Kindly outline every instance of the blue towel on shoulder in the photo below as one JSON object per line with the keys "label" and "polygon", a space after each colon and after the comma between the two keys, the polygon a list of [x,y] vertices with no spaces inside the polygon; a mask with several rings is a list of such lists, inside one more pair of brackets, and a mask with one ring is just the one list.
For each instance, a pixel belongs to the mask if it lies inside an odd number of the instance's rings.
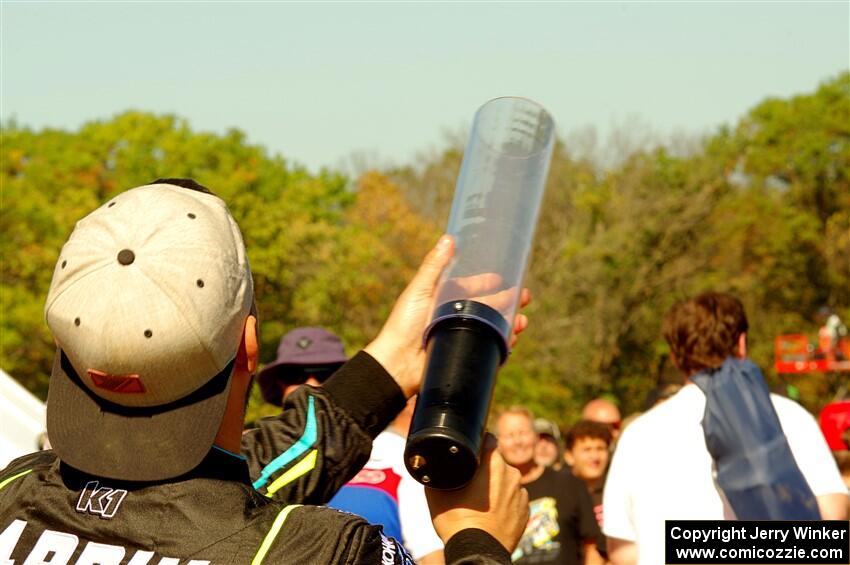
{"label": "blue towel on shoulder", "polygon": [[768,388],[760,369],[749,360],[728,357],[720,368],[695,374],[690,378],[706,395],[706,407],[702,423],[707,447],[716,465],[718,483],[738,518],[742,520],[819,520],[820,516],[816,499],[793,456],[771,400]]}

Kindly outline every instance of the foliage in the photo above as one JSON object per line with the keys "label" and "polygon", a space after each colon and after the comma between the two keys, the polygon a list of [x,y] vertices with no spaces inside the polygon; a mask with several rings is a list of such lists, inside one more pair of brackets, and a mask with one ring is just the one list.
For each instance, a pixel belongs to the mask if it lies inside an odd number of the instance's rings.
{"label": "foliage", "polygon": [[[496,405],[523,403],[565,425],[574,421],[583,402],[604,393],[618,398],[625,413],[644,409],[644,399],[657,385],[682,379],[671,365],[660,331],[662,314],[676,301],[706,289],[727,290],[743,299],[751,321],[751,354],[775,386],[792,383],[800,388],[806,406],[817,410],[839,387],[837,375],[778,376],[772,372],[773,338],[780,333],[815,333],[817,310],[826,304],[847,320],[850,315],[850,72],[824,82],[814,93],[759,102],[735,127],[720,129],[687,157],[660,149],[636,151],[604,170],[561,143],[555,149],[528,279],[535,298],[528,310],[532,323],[500,375]],[[0,365],[43,398],[53,357],[53,341],[43,321],[43,304],[56,258],[75,221],[121,190],[162,177],[192,177],[224,198],[242,228],[252,266],[261,321],[262,362],[273,359],[279,336],[298,325],[324,325],[339,334],[352,354],[376,334],[393,301],[445,224],[463,152],[457,142],[409,167],[365,174],[354,182],[326,170],[313,175],[250,143],[238,129],[218,134],[193,131],[183,119],[131,111],[106,120],[89,122],[76,131],[30,130],[10,122],[2,129],[0,239]],[[249,406],[249,419],[274,412],[254,393]]]}
{"label": "foliage", "polygon": [[[532,323],[501,374],[495,400],[497,405],[523,403],[565,425],[576,419],[582,404],[594,396],[609,394],[619,399],[625,413],[644,409],[645,400],[656,387],[682,378],[669,362],[667,348],[660,336],[661,317],[674,302],[708,289],[732,292],[742,299],[749,313],[751,353],[775,388],[791,382],[803,391],[802,402],[815,411],[838,389],[838,375],[777,376],[773,371],[773,338],[782,333],[816,333],[816,310],[826,304],[845,316],[850,313],[850,191],[850,134],[850,74],[843,73],[811,94],[760,103],[733,129],[724,128],[703,141],[701,150],[679,158],[662,149],[636,152],[612,169],[600,170],[587,160],[571,158],[582,153],[560,145],[554,153],[528,281],[536,298],[528,310]],[[424,210],[446,214],[445,195],[451,195],[460,160],[461,150],[455,146],[430,162],[391,173],[414,202],[423,200]]]}

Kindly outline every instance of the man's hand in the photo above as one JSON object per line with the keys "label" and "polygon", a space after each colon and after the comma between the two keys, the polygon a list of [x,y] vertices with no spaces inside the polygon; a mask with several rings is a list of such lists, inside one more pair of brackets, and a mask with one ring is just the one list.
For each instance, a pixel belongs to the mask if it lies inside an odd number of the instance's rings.
{"label": "man's hand", "polygon": [[[454,254],[454,241],[451,236],[443,235],[437,245],[426,256],[416,275],[397,300],[387,321],[376,338],[363,349],[377,360],[398,383],[407,398],[419,392],[426,356],[423,346],[423,336],[436,302],[437,288],[441,275]],[[484,295],[498,283],[497,275],[483,274],[465,278],[455,284],[469,285]],[[515,343],[517,335],[528,326],[527,317],[518,313],[514,321],[510,346]],[[520,296],[520,307],[527,305],[530,300],[530,293],[524,288]]]}
{"label": "man's hand", "polygon": [[444,269],[448,264],[454,252],[454,239],[445,234],[427,255],[413,279],[399,297],[379,334],[364,350],[377,360],[397,382],[407,398],[418,392],[424,368],[425,354],[422,342],[424,330],[429,322],[428,317],[433,307],[438,282]]}
{"label": "man's hand", "polygon": [[480,465],[471,482],[460,490],[442,491],[426,487],[425,491],[435,530],[444,543],[461,530],[469,528],[476,528],[486,531],[496,539],[510,552],[515,549],[527,524],[529,512],[527,491],[520,484],[520,471],[506,464],[496,449],[497,442],[492,435],[486,434]]}

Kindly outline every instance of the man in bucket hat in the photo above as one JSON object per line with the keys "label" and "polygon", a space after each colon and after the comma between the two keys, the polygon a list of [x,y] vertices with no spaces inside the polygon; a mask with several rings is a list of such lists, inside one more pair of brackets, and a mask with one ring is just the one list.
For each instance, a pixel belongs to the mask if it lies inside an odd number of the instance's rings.
{"label": "man in bucket hat", "polygon": [[[356,517],[323,508],[276,503],[253,488],[240,449],[246,396],[258,355],[252,279],[240,231],[223,202],[192,180],[163,179],[118,195],[80,221],[59,256],[45,308],[46,319],[58,345],[48,400],[47,424],[54,450],[21,457],[0,473],[0,560],[21,563],[131,564],[171,563],[176,565],[363,562],[404,563],[408,558],[396,542]],[[338,424],[367,437],[382,429],[419,387],[424,357],[420,340],[439,275],[453,253],[451,238],[441,238],[397,303],[379,336],[339,371],[322,389],[299,390],[277,423],[292,428],[290,435],[309,441],[292,443],[293,457],[309,462],[309,443],[317,449],[338,440],[325,433]],[[471,559],[503,563],[521,533],[526,503],[517,478],[491,448],[484,452],[480,471],[467,489],[432,497],[435,527],[445,541],[448,561]],[[307,430],[310,411],[324,427]],[[251,433],[262,436],[268,432],[261,428]]]}
{"label": "man in bucket hat", "polygon": [[314,327],[301,327],[290,331],[281,338],[277,351],[277,358],[267,365],[258,373],[257,378],[264,400],[272,405],[281,406],[284,398],[302,384],[319,386],[348,360],[341,340],[334,334],[322,328]]}

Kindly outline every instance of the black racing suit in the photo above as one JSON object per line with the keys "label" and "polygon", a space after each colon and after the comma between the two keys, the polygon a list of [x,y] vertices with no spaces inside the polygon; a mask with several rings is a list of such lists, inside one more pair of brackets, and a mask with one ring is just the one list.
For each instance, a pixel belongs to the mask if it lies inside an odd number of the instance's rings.
{"label": "black racing suit", "polygon": [[303,386],[287,396],[282,413],[260,420],[257,427],[243,433],[241,451],[247,460],[251,478],[256,489],[276,500],[290,504],[324,504],[365,465],[370,455],[373,440],[404,408],[406,399],[392,377],[368,353],[360,352],[344,365],[320,388]]}
{"label": "black racing suit", "polygon": [[[381,430],[405,402],[397,386],[376,361],[364,353],[354,358],[321,390],[302,386],[279,417],[268,419],[246,437],[247,452],[258,477],[264,477],[265,484],[253,488],[246,459],[214,447],[200,465],[182,477],[151,483],[134,483],[90,476],[64,464],[51,452],[36,453],[17,459],[0,473],[0,562],[103,565],[229,565],[353,563],[400,564],[410,561],[401,545],[358,517],[331,509],[293,504],[325,500],[367,461],[372,436]],[[446,561],[461,563],[510,563],[507,552],[496,540],[481,530],[467,529],[454,536],[446,545]]]}

